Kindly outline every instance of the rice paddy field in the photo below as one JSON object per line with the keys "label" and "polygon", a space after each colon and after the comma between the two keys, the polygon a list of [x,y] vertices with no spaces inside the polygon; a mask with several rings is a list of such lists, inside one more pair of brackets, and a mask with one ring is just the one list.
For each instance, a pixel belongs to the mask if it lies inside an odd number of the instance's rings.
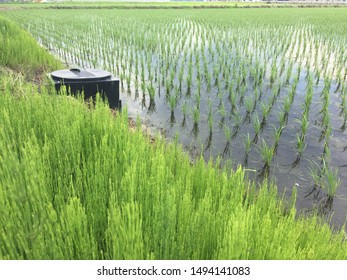
{"label": "rice paddy field", "polygon": [[[236,223],[231,216],[243,219],[261,226],[277,229],[279,245],[287,235],[300,243],[305,239],[297,232],[309,230],[306,237],[319,231],[316,227],[318,217],[329,220],[332,227],[344,229],[347,210],[347,8],[217,9],[82,9],[41,8],[4,10],[0,13],[19,24],[33,35],[37,42],[68,67],[101,68],[114,73],[120,80],[124,110],[115,127],[102,103],[91,116],[70,100],[64,101],[57,98],[57,105],[50,105],[48,94],[36,100],[53,118],[53,122],[67,138],[60,136],[53,130],[49,130],[64,146],[40,148],[46,136],[45,132],[35,137],[19,119],[13,121],[31,136],[26,144],[35,149],[19,152],[30,168],[30,158],[44,154],[42,173],[34,173],[39,179],[46,173],[44,164],[70,146],[66,157],[55,163],[61,177],[48,172],[50,180],[65,186],[64,191],[53,187],[43,194],[39,192],[40,185],[33,189],[33,196],[48,202],[53,193],[56,198],[44,215],[57,224],[57,213],[67,216],[73,213],[82,239],[93,237],[88,244],[72,244],[78,251],[64,252],[58,247],[42,257],[80,258],[325,258],[314,251],[290,252],[290,246],[276,252],[276,242],[260,250],[254,249],[268,239],[254,227],[248,243],[237,245],[237,237],[250,232],[249,224]],[[154,133],[160,132],[175,148],[165,148],[159,139],[157,148],[153,151],[145,145],[139,131],[135,143],[128,139],[116,140],[114,133],[127,135],[126,114],[144,124]],[[45,119],[24,102],[14,105],[6,94],[1,102],[9,106],[14,113],[24,109],[27,118],[33,122]],[[290,220],[298,215],[313,216],[315,221],[309,226],[273,222],[281,215]],[[92,161],[79,174],[72,171],[73,162],[79,165],[87,159],[78,157],[81,148]],[[99,166],[105,167],[111,175],[94,178],[88,172]],[[44,246],[31,254],[26,246],[18,257],[39,258]],[[108,152],[118,162],[127,161],[122,170],[115,171],[115,162],[105,163]],[[189,234],[204,244],[198,252],[185,230],[191,225]],[[69,123],[68,116],[75,120],[71,125],[77,131],[59,127],[59,121]],[[77,234],[73,223],[58,226],[62,234],[66,229]],[[98,190],[87,189],[96,196],[84,196],[84,186],[99,186]],[[96,133],[95,139],[84,143],[83,133]],[[149,165],[140,163],[147,160],[147,153],[158,157]],[[240,186],[239,195],[229,192],[228,186]],[[177,152],[178,144],[189,154],[189,159]],[[283,194],[283,201],[275,202],[271,197]],[[54,118],[60,107],[66,117]],[[111,143],[124,146],[121,155]],[[16,258],[15,254],[3,254],[1,258]],[[135,246],[123,248],[130,238]],[[52,229],[45,224],[39,224],[50,234]],[[40,131],[49,128],[49,123],[43,122]],[[154,224],[142,214],[151,213]],[[277,191],[263,186],[277,184]],[[86,128],[82,129],[84,119],[91,121]],[[114,186],[113,181],[115,177],[124,178]],[[226,196],[235,200],[229,207]],[[98,128],[94,125],[100,121],[106,124]],[[167,225],[160,222],[162,217],[167,217]],[[96,205],[104,205],[93,215]],[[93,156],[92,150],[97,147],[100,151]],[[26,180],[27,172],[17,180]],[[317,247],[322,242],[317,233]],[[239,248],[249,248],[237,255]],[[8,248],[19,246],[8,242]],[[184,213],[192,213],[185,221]],[[196,161],[193,171],[188,167]],[[75,148],[72,138],[79,143]],[[226,223],[222,217],[230,217]]]}

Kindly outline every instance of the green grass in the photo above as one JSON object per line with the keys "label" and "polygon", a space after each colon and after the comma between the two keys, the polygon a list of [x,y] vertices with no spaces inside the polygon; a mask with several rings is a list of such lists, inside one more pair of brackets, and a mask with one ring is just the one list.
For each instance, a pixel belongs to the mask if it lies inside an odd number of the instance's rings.
{"label": "green grass", "polygon": [[36,40],[31,35],[9,20],[0,16],[0,41],[2,42],[0,45],[0,65],[14,70],[18,72],[26,73],[24,75],[31,79],[42,75],[45,71],[52,70],[58,67],[61,67],[61,63],[55,59],[42,48],[38,46]]}

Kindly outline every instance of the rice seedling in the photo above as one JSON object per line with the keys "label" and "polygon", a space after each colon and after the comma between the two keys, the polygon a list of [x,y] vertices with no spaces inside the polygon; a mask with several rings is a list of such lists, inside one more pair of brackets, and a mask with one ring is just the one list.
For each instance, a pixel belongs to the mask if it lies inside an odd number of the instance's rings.
{"label": "rice seedling", "polygon": [[186,127],[186,123],[187,109],[187,102],[184,102],[182,106],[182,111],[183,117],[181,125],[181,127],[185,128]]}
{"label": "rice seedling", "polygon": [[347,104],[346,105],[347,101],[347,88],[346,86],[342,86],[341,95],[340,112],[340,116],[342,116],[345,110],[346,110]]}
{"label": "rice seedling", "polygon": [[226,114],[226,109],[225,111],[224,103],[221,103],[221,105],[219,110],[220,116],[221,114],[221,119],[219,123],[219,124],[220,129],[223,125],[224,126]]}
{"label": "rice seedling", "polygon": [[248,135],[244,137],[244,144],[245,150],[245,154],[249,154],[250,150],[251,152],[252,144],[252,139],[250,137],[249,133],[246,134]]}
{"label": "rice seedling", "polygon": [[131,75],[129,74],[125,76],[127,87],[127,93],[130,94],[131,92],[130,88],[131,80]]}
{"label": "rice seedling", "polygon": [[226,156],[230,156],[230,144],[231,140],[232,132],[230,128],[228,126],[224,125],[223,127],[224,135],[226,140],[226,144],[223,151],[222,155],[223,157]]}
{"label": "rice seedling", "polygon": [[292,71],[293,65],[294,64],[290,63],[287,69],[285,81],[285,84],[289,84],[291,76],[292,76]]}
{"label": "rice seedling", "polygon": [[322,130],[319,138],[319,142],[320,142],[325,138],[330,136],[331,132],[330,116],[328,112],[327,112],[323,115],[322,124]]}
{"label": "rice seedling", "polygon": [[142,99],[141,101],[142,105],[142,109],[146,108],[146,85],[145,83],[141,83],[142,95]]}
{"label": "rice seedling", "polygon": [[338,189],[341,185],[341,180],[338,175],[338,169],[336,168],[328,168],[325,173],[324,181],[323,182],[322,187],[327,193],[327,198],[325,206],[326,207],[331,209],[333,201],[333,199],[336,195],[337,188]]}
{"label": "rice seedling", "polygon": [[259,177],[262,178],[268,177],[269,175],[271,163],[274,155],[274,151],[272,147],[268,145],[264,139],[262,139],[262,143],[260,147],[259,145],[259,152],[261,156],[263,163],[264,164],[261,170],[257,171],[259,172]]}
{"label": "rice seedling", "polygon": [[229,85],[229,91],[228,100],[230,101],[232,113],[235,110],[237,105],[236,104],[236,95],[232,88],[232,85]]}
{"label": "rice seedling", "polygon": [[241,107],[244,103],[244,99],[247,88],[247,85],[245,84],[243,85],[242,85],[239,91],[239,97],[240,95],[239,104]]}
{"label": "rice seedling", "polygon": [[301,138],[303,138],[304,139],[307,132],[307,131],[309,124],[308,118],[306,114],[303,114],[301,118],[302,119],[300,119],[296,121],[300,124],[301,132]]}
{"label": "rice seedling", "polygon": [[166,92],[166,96],[168,97],[171,89],[172,87],[172,80],[169,78],[168,77],[165,81]]}
{"label": "rice seedling", "polygon": [[207,90],[208,94],[211,90],[211,84],[212,78],[211,74],[208,73],[206,77]]}
{"label": "rice seedling", "polygon": [[278,69],[277,68],[276,63],[273,63],[271,68],[270,83],[271,85],[276,81],[278,73]]}
{"label": "rice seedling", "polygon": [[250,115],[253,109],[254,102],[252,98],[253,97],[246,97],[245,99],[245,103],[246,113],[244,117],[243,122],[244,123],[248,121],[249,124],[250,120]]}
{"label": "rice seedling", "polygon": [[260,131],[261,131],[261,123],[259,119],[257,114],[255,115],[254,115],[252,119],[252,123],[254,131],[255,134],[253,139],[252,142],[252,143],[256,144],[258,140]]}
{"label": "rice seedling", "polygon": [[196,90],[197,94],[201,95],[201,81],[199,78],[196,82]]}
{"label": "rice seedling", "polygon": [[200,113],[200,108],[196,106],[193,110],[192,115],[193,120],[194,124],[193,122],[193,127],[192,132],[195,137],[196,137],[199,131],[199,127]]}
{"label": "rice seedling", "polygon": [[246,136],[244,136],[244,143],[243,141],[245,152],[244,157],[242,162],[242,166],[245,166],[245,168],[248,164],[248,156],[252,148],[252,138],[251,140],[250,136],[248,132]]}
{"label": "rice seedling", "polygon": [[277,154],[278,145],[279,141],[281,138],[282,133],[284,128],[285,127],[281,125],[279,128],[275,129],[274,142],[274,146],[273,151],[274,149],[274,154]]}
{"label": "rice seedling", "polygon": [[195,95],[195,103],[198,108],[200,108],[201,96],[202,95],[198,92],[196,92]]}
{"label": "rice seedling", "polygon": [[148,85],[147,87],[149,98],[149,102],[148,111],[149,113],[153,113],[156,110],[155,105],[155,89],[153,85]]}
{"label": "rice seedling", "polygon": [[182,65],[179,71],[178,77],[179,81],[179,88],[182,89],[183,77],[184,72],[184,68],[183,65]]}
{"label": "rice seedling", "polygon": [[178,98],[179,97],[173,94],[169,96],[168,99],[170,107],[170,113],[171,111],[170,117],[170,121],[171,125],[175,123],[176,121],[174,111],[177,105]]}
{"label": "rice seedling", "polygon": [[240,126],[242,122],[242,118],[238,110],[237,113],[236,113],[232,116],[233,120],[233,126],[232,139],[234,139],[237,135],[240,128]]}
{"label": "rice seedling", "polygon": [[123,82],[125,78],[125,74],[126,73],[122,72],[120,74],[120,81],[122,93],[124,90],[124,83]]}
{"label": "rice seedling", "polygon": [[190,95],[192,83],[192,74],[190,73],[188,73],[187,80],[186,79],[187,87],[187,95]]}
{"label": "rice seedling", "polygon": [[261,127],[261,131],[262,131],[266,124],[267,118],[269,114],[271,109],[271,105],[267,103],[262,102],[261,105],[262,116]]}
{"label": "rice seedling", "polygon": [[314,199],[318,200],[322,186],[322,179],[324,175],[325,172],[324,165],[323,166],[319,166],[316,162],[310,162],[310,167],[308,167],[310,176],[313,182],[313,186],[312,186],[311,190],[308,191],[305,197],[308,197],[312,195],[313,193]]}
{"label": "rice seedling", "polygon": [[344,110],[343,122],[342,126],[340,128],[341,131],[344,132],[346,128],[347,118],[347,109]]}
{"label": "rice seedling", "polygon": [[209,150],[211,146],[213,130],[213,123],[214,125],[212,111],[210,110],[208,114],[208,120],[207,118],[208,126],[209,130],[208,135],[206,142],[206,143],[205,147],[206,145],[205,151]]}
{"label": "rice seedling", "polygon": [[297,153],[296,158],[292,164],[292,166],[293,168],[298,166],[302,157],[302,154],[304,150],[305,149],[307,144],[305,142],[305,137],[301,134],[296,134],[296,147]]}

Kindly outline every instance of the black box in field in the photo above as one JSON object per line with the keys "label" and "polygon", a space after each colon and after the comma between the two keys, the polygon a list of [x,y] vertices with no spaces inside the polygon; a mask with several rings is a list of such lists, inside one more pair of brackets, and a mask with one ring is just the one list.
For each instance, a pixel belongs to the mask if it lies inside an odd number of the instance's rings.
{"label": "black box in field", "polygon": [[59,91],[62,85],[66,86],[68,94],[76,95],[77,94],[83,92],[85,100],[91,98],[95,99],[97,93],[100,93],[102,97],[108,101],[110,108],[114,108],[121,109],[121,101],[119,97],[119,79],[117,79],[110,73],[104,70],[94,69],[86,69],[74,68],[70,69],[58,70],[51,73],[51,76],[54,82],[56,91]]}

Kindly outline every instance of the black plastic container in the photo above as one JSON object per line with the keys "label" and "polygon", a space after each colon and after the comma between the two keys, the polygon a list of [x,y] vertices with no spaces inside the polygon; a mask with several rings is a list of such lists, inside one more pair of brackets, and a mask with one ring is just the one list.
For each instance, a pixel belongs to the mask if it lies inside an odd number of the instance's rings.
{"label": "black plastic container", "polygon": [[119,80],[115,78],[112,74],[106,71],[97,69],[84,69],[75,68],[71,69],[58,70],[51,73],[51,76],[54,82],[56,91],[60,91],[61,86],[65,85],[69,94],[75,95],[83,91],[85,100],[91,98],[95,99],[97,93],[100,93],[102,97],[107,100],[111,108],[116,108],[121,109],[121,101],[119,98]]}

